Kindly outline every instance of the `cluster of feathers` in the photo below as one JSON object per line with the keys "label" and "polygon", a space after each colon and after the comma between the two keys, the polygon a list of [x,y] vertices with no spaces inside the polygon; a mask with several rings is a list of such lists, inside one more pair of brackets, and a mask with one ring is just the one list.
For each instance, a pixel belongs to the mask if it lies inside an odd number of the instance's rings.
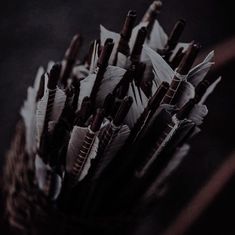
{"label": "cluster of feathers", "polygon": [[196,42],[184,43],[179,42],[185,24],[183,20],[178,21],[168,38],[157,19],[161,4],[156,0],[149,8],[140,23],[135,27],[136,12],[129,11],[120,34],[108,30],[101,25],[100,30],[100,39],[92,42],[88,53],[83,61],[77,59],[82,39],[79,35],[75,35],[61,63],[49,62],[47,69],[40,67],[36,76],[33,86],[28,88],[27,98],[20,112],[22,119],[17,128],[16,136],[7,157],[5,180],[6,211],[11,225],[20,229],[26,229],[38,209],[42,211],[51,206],[62,213],[80,218],[99,218],[107,216],[116,217],[136,213],[136,206],[144,208],[165,194],[168,188],[168,179],[187,155],[189,150],[188,140],[200,131],[200,127],[208,112],[205,102],[221,79],[206,76],[213,65],[214,52],[209,53],[205,59],[195,66],[195,60],[200,47]]}

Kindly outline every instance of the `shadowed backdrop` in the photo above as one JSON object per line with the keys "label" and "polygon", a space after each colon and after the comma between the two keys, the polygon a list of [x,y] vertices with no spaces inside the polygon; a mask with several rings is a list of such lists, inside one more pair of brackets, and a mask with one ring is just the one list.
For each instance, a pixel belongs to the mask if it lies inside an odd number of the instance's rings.
{"label": "shadowed backdrop", "polygon": [[[151,1],[143,0],[132,1],[128,0],[104,0],[38,1],[30,0],[18,1],[1,2],[0,17],[0,151],[0,167],[2,168],[4,160],[4,155],[9,146],[16,122],[19,118],[19,110],[26,95],[27,87],[32,84],[39,65],[46,65],[49,60],[61,60],[65,50],[73,35],[79,32],[84,36],[84,44],[80,53],[81,59],[91,40],[99,36],[99,24],[103,24],[106,28],[119,32],[128,9],[136,10],[140,20]],[[172,181],[173,188],[161,205],[157,207],[143,223],[136,234],[148,234],[156,228],[160,230],[165,227],[185,203],[198,189],[217,167],[223,162],[225,158],[234,148],[235,116],[235,83],[232,64],[222,70],[223,78],[222,82],[208,101],[209,114],[203,128],[203,132],[192,141],[192,148],[189,155],[175,174]],[[163,9],[159,17],[160,22],[168,34],[178,18],[184,18],[188,23],[182,38],[185,42],[194,39],[202,44],[205,50],[227,39],[235,34],[233,7],[231,2],[212,0],[187,1],[165,0],[163,4]],[[202,234],[199,228],[203,225],[208,227],[209,234],[215,234],[221,224],[215,224],[217,220],[227,223],[223,216],[227,209],[232,210],[229,203],[232,203],[231,183],[225,193],[218,198],[216,205],[207,212],[211,219],[200,219],[197,234]]]}

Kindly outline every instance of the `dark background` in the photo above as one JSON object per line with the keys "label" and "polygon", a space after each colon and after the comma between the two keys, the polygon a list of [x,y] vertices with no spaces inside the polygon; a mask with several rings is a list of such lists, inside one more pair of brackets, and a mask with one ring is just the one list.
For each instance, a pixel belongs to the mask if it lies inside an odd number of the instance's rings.
{"label": "dark background", "polygon": [[[0,153],[0,163],[2,168],[5,153],[9,146],[15,125],[19,117],[19,110],[26,95],[27,87],[32,84],[39,65],[46,65],[49,60],[61,60],[65,50],[73,35],[78,32],[84,36],[84,47],[80,54],[82,58],[91,39],[99,37],[99,23],[114,31],[119,31],[126,13],[130,9],[136,9],[140,20],[151,1],[143,0],[106,0],[40,1],[26,0],[18,1],[1,2],[0,17]],[[192,148],[190,153],[174,176],[172,182],[172,189],[161,206],[156,209],[151,216],[144,221],[139,230],[144,234],[163,229],[182,207],[203,184],[217,167],[224,161],[226,157],[234,148],[235,112],[235,82],[233,74],[233,68],[234,62],[222,70],[223,79],[217,90],[208,100],[209,114],[203,128],[203,132],[192,141]],[[189,1],[185,0],[165,0],[159,20],[168,34],[178,18],[186,18],[187,26],[182,39],[189,42],[193,39],[202,43],[205,50],[235,35],[234,11],[232,1],[206,0]],[[191,234],[232,234],[232,224],[228,213],[233,211],[233,219],[235,214],[233,199],[235,195],[232,189],[234,185],[231,180],[224,193],[219,196],[214,204],[197,223]]]}

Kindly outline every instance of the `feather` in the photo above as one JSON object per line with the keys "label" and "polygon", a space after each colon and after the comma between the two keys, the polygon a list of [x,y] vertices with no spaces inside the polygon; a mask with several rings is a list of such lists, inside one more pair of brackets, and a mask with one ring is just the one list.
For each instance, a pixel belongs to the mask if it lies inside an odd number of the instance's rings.
{"label": "feather", "polygon": [[196,87],[204,78],[210,69],[211,67],[211,66],[215,63],[211,61],[214,59],[214,51],[210,52],[203,62],[199,64],[192,69],[190,71],[188,75],[188,81]]}
{"label": "feather", "polygon": [[79,151],[81,147],[87,133],[88,129],[86,128],[79,127],[75,126],[72,131],[70,139],[68,146],[68,149],[66,159],[66,171],[70,173],[72,171],[73,165],[77,155],[79,154]]}
{"label": "feather", "polygon": [[[150,37],[150,39],[145,41],[144,45],[156,51],[159,49],[163,49],[166,43],[167,43],[168,37],[167,35],[162,28],[157,20],[155,20],[152,31]],[[149,22],[142,22],[134,28],[132,32],[132,36],[130,42],[130,47],[132,50],[138,33],[138,30],[143,27],[147,27],[148,23]],[[148,65],[149,57],[145,51],[143,49],[141,57],[141,61],[147,63]]]}
{"label": "feather", "polygon": [[96,136],[94,141],[88,157],[86,161],[82,171],[79,177],[79,181],[83,180],[88,173],[89,170],[91,165],[91,161],[93,158],[94,160],[96,156],[98,151],[99,141],[98,136],[97,138]]}
{"label": "feather", "polygon": [[90,72],[85,65],[78,65],[74,67],[72,72],[72,76],[76,77],[78,80],[82,80],[86,78],[89,74]]}
{"label": "feather", "polygon": [[[89,129],[88,128],[76,127],[76,125],[73,129],[69,143],[68,148],[66,160],[66,172],[71,173],[73,169],[74,164],[82,146],[86,136],[89,131]],[[95,135],[91,148],[89,152],[89,156],[86,158],[86,162],[84,164],[81,172],[79,176],[78,181],[81,181],[87,174],[91,164],[91,160],[95,158],[97,154],[98,149],[99,141],[98,137]]]}
{"label": "feather", "polygon": [[132,86],[129,86],[128,95],[128,96],[132,97],[134,101],[125,119],[125,123],[132,129],[137,120],[140,116],[146,107],[148,103],[148,99],[142,91],[143,90],[140,90],[142,99],[142,102],[140,97],[138,88],[137,88],[134,83]]}
{"label": "feather", "polygon": [[36,128],[35,124],[36,120],[35,114],[36,110],[36,94],[34,89],[30,87],[28,89],[28,94],[27,99],[24,103],[23,107],[21,109],[20,113],[24,121],[24,122],[26,129],[26,149],[27,153],[31,156],[36,150]]}
{"label": "feather", "polygon": [[[43,160],[37,155],[36,154],[35,161],[35,173],[39,189],[48,195],[52,200],[56,200],[58,197],[60,193],[62,186],[62,181],[61,177],[57,174],[53,173],[51,167],[43,162]],[[53,185],[53,191],[51,191],[52,187]]]}
{"label": "feather", "polygon": [[81,105],[84,98],[88,96],[89,97],[91,93],[96,77],[96,74],[91,74],[83,80],[81,81],[80,86],[80,92],[78,102],[78,111],[81,107]]}
{"label": "feather", "polygon": [[47,70],[45,70],[49,73],[54,65],[55,65],[55,62],[53,61],[49,61],[47,66]]}
{"label": "feather", "polygon": [[157,84],[161,84],[163,82],[168,82],[170,85],[172,79],[174,75],[174,71],[172,69],[160,55],[149,47],[147,46],[145,46],[143,47],[145,52],[149,57],[152,63],[154,71],[155,77]]}
{"label": "feather", "polygon": [[38,92],[40,84],[41,78],[44,73],[44,68],[43,67],[39,67],[34,81],[33,88],[36,93]]}
{"label": "feather", "polygon": [[124,69],[128,68],[128,65],[129,67],[131,63],[130,61],[127,57],[127,56],[119,52],[118,51],[117,58],[117,62],[116,66],[121,67],[119,68],[124,68]]}
{"label": "feather", "polygon": [[47,88],[42,98],[37,104],[36,113],[36,137],[38,145],[40,143],[40,139],[43,131],[45,118],[47,106],[47,104],[49,96],[49,91]]}
{"label": "feather", "polygon": [[[168,38],[167,34],[165,32],[159,23],[158,20],[155,20],[152,31],[150,37],[150,39],[145,41],[145,45],[149,47],[154,50],[161,49],[163,49],[167,42]],[[134,45],[139,29],[143,27],[147,27],[148,23],[149,22],[142,22],[134,28],[132,32],[132,35],[130,41],[130,48],[132,49]],[[145,57],[144,54],[143,57]]]}
{"label": "feather", "polygon": [[54,100],[52,112],[51,119],[52,120],[56,122],[57,122],[63,110],[65,103],[66,99],[66,95],[64,91],[57,87],[56,89],[55,98]]}
{"label": "feather", "polygon": [[122,126],[116,130],[114,130],[107,145],[104,150],[103,154],[100,157],[94,177],[96,180],[101,175],[103,171],[109,164],[113,159],[121,148],[122,148],[126,141],[130,133],[130,130],[128,126],[126,125],[124,125]]}
{"label": "feather", "polygon": [[133,28],[131,37],[129,43],[130,51],[132,51],[137,37],[139,30],[143,27],[147,27],[147,22],[142,22],[140,23],[136,26]]}
{"label": "feather", "polygon": [[97,94],[96,103],[98,107],[101,107],[103,104],[106,97],[109,93],[113,91],[116,86],[120,81],[123,77],[126,71],[127,70],[114,66],[108,66],[103,78],[102,81],[100,88]]}
{"label": "feather", "polygon": [[183,51],[181,52],[185,53],[191,44],[192,43],[183,43],[179,42],[176,46],[175,48],[172,52],[172,54],[170,58],[170,61],[172,61],[172,60],[176,55],[176,54],[180,48],[183,48]]}
{"label": "feather", "polygon": [[96,40],[93,47],[93,51],[91,59],[91,63],[89,71],[89,75],[90,74],[94,73],[97,66],[98,58],[98,53],[99,45]]}
{"label": "feather", "polygon": [[[150,159],[149,159],[141,170],[136,172],[136,176],[139,178],[143,177],[146,173],[150,167],[151,166],[168,143],[169,141],[175,133],[178,128],[180,124],[180,122],[174,115],[172,118],[172,124],[173,126],[167,134],[164,139],[162,138],[159,140],[161,141],[159,146],[158,147],[152,155]],[[163,133],[164,135],[166,134],[164,133]]]}
{"label": "feather", "polygon": [[51,170],[50,166],[45,164],[41,158],[37,155],[36,154],[35,161],[35,171],[36,177],[38,184],[39,188],[43,191],[46,183],[47,174],[48,173],[46,172]]}
{"label": "feather", "polygon": [[172,102],[172,104],[176,105],[178,108],[182,108],[189,100],[195,97],[195,90],[194,86],[190,83],[186,81],[182,81],[178,89],[178,91],[175,96]]}
{"label": "feather", "polygon": [[48,125],[48,129],[49,133],[53,133],[54,127],[55,129],[56,122],[54,121],[49,121]]}
{"label": "feather", "polygon": [[153,26],[152,32],[150,36],[150,40],[148,42],[147,40],[147,45],[154,50],[161,49],[163,49],[167,42],[168,38],[167,34],[165,32],[157,20],[155,20],[155,22]]}
{"label": "feather", "polygon": [[219,77],[215,82],[211,84],[202,98],[200,102],[200,104],[204,104],[207,99],[209,96],[214,90],[218,84],[221,80],[221,77]]}
{"label": "feather", "polygon": [[22,107],[20,113],[24,121],[26,129],[26,150],[29,155],[33,154],[36,150],[36,99],[37,93],[39,89],[40,83],[41,78],[44,72],[44,71],[43,67],[39,67],[34,81],[33,88],[29,87],[27,91],[27,98]]}
{"label": "feather", "polygon": [[200,125],[202,124],[204,119],[207,115],[208,114],[208,110],[206,106],[205,105],[197,104],[193,107],[193,108],[188,117],[189,120],[193,121],[196,125]]}
{"label": "feather", "polygon": [[104,46],[106,39],[110,38],[113,39],[114,45],[112,53],[109,60],[109,64],[112,64],[114,60],[118,45],[118,44],[120,40],[120,35],[118,33],[112,32],[108,30],[104,27],[101,24],[100,26],[100,34],[101,46]]}

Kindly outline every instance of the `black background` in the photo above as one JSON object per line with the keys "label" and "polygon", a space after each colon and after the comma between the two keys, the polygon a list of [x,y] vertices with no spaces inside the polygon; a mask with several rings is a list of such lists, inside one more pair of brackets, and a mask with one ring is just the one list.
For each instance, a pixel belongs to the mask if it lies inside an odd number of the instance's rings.
{"label": "black background", "polygon": [[[73,35],[78,32],[84,36],[84,46],[80,54],[81,58],[91,39],[99,37],[99,23],[114,31],[119,31],[126,13],[130,9],[136,9],[140,20],[151,1],[143,0],[106,0],[40,1],[26,0],[16,1],[1,2],[0,17],[0,164],[3,165],[4,155],[9,146],[16,122],[19,117],[19,110],[26,95],[27,87],[31,85],[39,65],[46,65],[49,60],[60,60]],[[185,203],[198,189],[234,148],[235,118],[235,83],[232,64],[223,73],[223,79],[217,90],[208,100],[209,113],[203,128],[203,132],[192,141],[192,148],[190,153],[176,173],[173,179],[173,188],[161,207],[156,210],[151,217],[146,219],[140,227],[138,234],[147,234],[154,229],[160,229],[168,223]],[[165,0],[159,20],[168,34],[178,18],[186,18],[187,26],[182,39],[186,41],[196,40],[202,43],[204,50],[234,35],[235,31],[233,1],[205,0],[190,1],[184,0]],[[231,183],[210,209],[204,215],[193,230],[191,234],[233,234],[228,212],[232,212],[234,208],[232,199],[234,195],[232,190],[233,184]]]}

